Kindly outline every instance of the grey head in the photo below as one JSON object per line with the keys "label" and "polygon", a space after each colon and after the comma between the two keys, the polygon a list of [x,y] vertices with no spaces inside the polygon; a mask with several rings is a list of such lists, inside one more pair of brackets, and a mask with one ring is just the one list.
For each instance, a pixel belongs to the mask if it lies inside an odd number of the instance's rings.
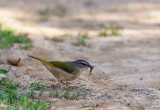
{"label": "grey head", "polygon": [[91,72],[94,67],[91,65],[86,61],[82,59],[78,59],[80,60],[77,60],[73,62],[74,64],[75,65],[80,68],[90,68],[90,74]]}

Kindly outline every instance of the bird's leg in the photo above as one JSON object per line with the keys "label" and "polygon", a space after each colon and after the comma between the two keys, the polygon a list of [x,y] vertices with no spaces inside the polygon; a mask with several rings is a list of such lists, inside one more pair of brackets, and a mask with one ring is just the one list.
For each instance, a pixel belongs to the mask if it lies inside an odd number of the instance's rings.
{"label": "bird's leg", "polygon": [[66,86],[69,87],[68,85],[61,80],[58,80],[58,82],[60,82]]}
{"label": "bird's leg", "polygon": [[61,83],[67,86],[68,87],[69,87],[67,83],[64,83],[62,80]]}

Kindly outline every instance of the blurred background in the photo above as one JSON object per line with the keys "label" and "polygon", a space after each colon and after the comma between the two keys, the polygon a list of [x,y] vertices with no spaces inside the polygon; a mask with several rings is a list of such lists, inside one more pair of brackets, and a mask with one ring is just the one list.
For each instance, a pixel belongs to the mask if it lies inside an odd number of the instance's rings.
{"label": "blurred background", "polygon": [[[77,80],[81,84],[85,86],[85,88],[93,89],[92,93],[88,98],[92,102],[102,103],[106,101],[118,103],[122,103],[127,106],[128,102],[135,109],[139,106],[143,108],[150,107],[152,110],[155,106],[159,108],[159,100],[155,98],[156,97],[160,97],[159,89],[160,77],[159,69],[160,65],[160,21],[160,0],[0,0],[0,22],[1,26],[0,31],[0,43],[1,61],[3,66],[12,70],[20,71],[23,73],[13,73],[21,76],[28,72],[26,81],[31,81],[36,78],[38,80],[48,78],[52,76],[39,62],[27,59],[28,54],[37,56],[49,60],[61,60],[63,61],[68,60],[85,59],[95,66],[92,76],[88,76],[87,71]],[[16,57],[21,58],[24,66],[16,68],[17,67],[9,67],[6,63],[8,57]],[[143,91],[151,91],[146,95]],[[20,78],[16,79],[24,83]],[[79,85],[76,81],[73,84]],[[16,77],[11,74],[14,79]],[[140,94],[136,92],[140,90]],[[125,95],[129,93],[129,97]],[[136,97],[140,97],[137,101]],[[78,102],[84,102],[84,100]],[[152,102],[152,105],[148,104]],[[140,96],[143,94],[144,97]],[[117,95],[116,93],[121,93]]]}
{"label": "blurred background", "polygon": [[[21,32],[25,32],[37,35],[39,34],[43,36],[40,30],[44,32],[48,37],[52,37],[56,35],[67,33],[67,32],[72,34],[77,33],[89,31],[90,32],[96,33],[103,29],[110,28],[115,28],[122,29],[126,32],[122,33],[127,35],[144,32],[149,32],[151,28],[155,31],[159,28],[159,0],[83,0],[79,1],[71,0],[47,0],[43,1],[35,0],[32,1],[28,0],[16,0],[12,1],[2,0],[0,1],[1,11],[1,22],[9,27],[14,28]],[[141,32],[138,31],[141,30]]]}

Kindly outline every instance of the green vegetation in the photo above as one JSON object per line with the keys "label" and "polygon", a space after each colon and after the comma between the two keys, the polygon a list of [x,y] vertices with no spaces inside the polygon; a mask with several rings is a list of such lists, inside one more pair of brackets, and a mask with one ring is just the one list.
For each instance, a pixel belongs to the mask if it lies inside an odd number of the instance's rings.
{"label": "green vegetation", "polygon": [[51,106],[51,104],[48,104],[50,103],[44,101],[42,102],[38,101],[34,101],[27,98],[27,96],[21,96],[17,102],[12,105],[14,106],[8,107],[7,106],[7,110],[20,110],[18,109],[23,110],[43,110]]}
{"label": "green vegetation", "polygon": [[114,28],[110,28],[108,29],[104,29],[99,32],[99,35],[102,36],[116,36],[121,35],[120,30]]}
{"label": "green vegetation", "polygon": [[19,84],[15,84],[12,82],[14,81],[8,78],[1,78],[0,83],[0,85],[4,87],[6,89],[14,89],[14,90],[18,88]]}
{"label": "green vegetation", "polygon": [[49,95],[51,97],[59,98],[63,98],[71,100],[80,100],[78,99],[82,96],[86,96],[85,95],[80,93],[80,91],[76,91],[66,90],[64,91],[60,90],[57,90],[49,92],[48,96]]}
{"label": "green vegetation", "polygon": [[50,12],[50,8],[46,7],[47,8],[40,9],[37,11],[40,16],[40,21],[47,21],[49,18]]}
{"label": "green vegetation", "polygon": [[83,104],[81,108],[91,107],[90,106],[92,105],[90,104],[84,104],[84,106]]}
{"label": "green vegetation", "polygon": [[44,89],[44,85],[42,85],[38,83],[35,82],[31,84],[30,87],[31,92],[30,95],[33,100],[35,98],[34,91],[37,90],[41,90],[40,94],[39,92],[39,97],[42,96],[42,95],[45,90]]}
{"label": "green vegetation", "polygon": [[108,30],[101,30],[99,33],[100,36],[108,36],[107,31]]}
{"label": "green vegetation", "polygon": [[73,45],[80,46],[81,45],[85,46],[86,45],[85,40],[88,39],[89,39],[88,34],[88,32],[84,33],[81,37],[77,39],[77,42],[73,43]]}
{"label": "green vegetation", "polygon": [[68,33],[64,33],[64,34],[56,36],[55,36],[52,38],[45,37],[45,40],[50,40],[54,42],[63,42],[65,37],[72,37],[72,34]]}
{"label": "green vegetation", "polygon": [[3,73],[4,74],[8,73],[8,70],[7,70],[0,68],[0,74]]}
{"label": "green vegetation", "polygon": [[54,38],[49,39],[54,42],[63,42],[63,39],[58,37],[54,37]]}
{"label": "green vegetation", "polygon": [[[14,83],[13,80],[12,80],[8,78],[1,78],[0,81],[0,99],[1,107],[4,107],[1,109],[14,110],[20,110],[18,109],[25,110],[43,110],[51,106],[51,104],[45,101],[42,101],[42,103],[39,99],[38,101],[36,100],[32,100],[30,99],[31,95],[30,93],[20,94],[17,90],[19,86],[19,84]],[[38,83],[32,83],[30,87],[33,90],[41,89],[42,87],[43,86]]]}
{"label": "green vegetation", "polygon": [[62,37],[70,37],[74,36],[70,33],[64,33],[64,34],[60,36]]}
{"label": "green vegetation", "polygon": [[35,82],[31,84],[30,87],[31,90],[43,90],[44,87],[45,86]]}
{"label": "green vegetation", "polygon": [[9,48],[15,44],[16,43],[20,43],[24,45],[20,46],[23,48],[21,49],[28,49],[28,48],[32,47],[32,43],[31,39],[28,38],[26,34],[22,34],[16,35],[14,31],[11,29],[2,29],[2,27],[0,27],[0,48],[2,49]]}
{"label": "green vegetation", "polygon": [[[45,101],[41,101],[40,99],[44,91],[44,85],[35,82],[31,83],[31,84],[28,90],[30,90],[30,91],[26,93],[22,93],[18,92],[20,89],[20,84],[16,83],[11,79],[7,77],[5,78],[1,78],[0,81],[0,102],[2,109],[9,110],[20,110],[18,109],[25,110],[43,110],[51,106],[51,103],[49,103]],[[85,96],[85,95],[80,93],[80,91],[66,90],[59,90],[57,89],[54,91],[49,92],[48,96],[56,98],[64,98],[70,100],[79,100],[79,98]],[[0,73],[6,74],[8,71],[4,69],[0,69]],[[34,98],[37,92],[34,91],[39,91],[39,90],[41,91],[37,97],[38,98]]]}
{"label": "green vegetation", "polygon": [[32,44],[27,44],[21,47],[21,48],[25,50],[27,50],[33,46]]}
{"label": "green vegetation", "polygon": [[66,16],[68,13],[67,8],[63,7],[65,6],[59,5],[57,6],[56,6],[53,13],[54,13],[54,15],[62,17]]}
{"label": "green vegetation", "polygon": [[54,42],[63,42],[64,41],[63,38],[56,37],[52,38],[47,38],[46,36],[45,40],[50,40]]}

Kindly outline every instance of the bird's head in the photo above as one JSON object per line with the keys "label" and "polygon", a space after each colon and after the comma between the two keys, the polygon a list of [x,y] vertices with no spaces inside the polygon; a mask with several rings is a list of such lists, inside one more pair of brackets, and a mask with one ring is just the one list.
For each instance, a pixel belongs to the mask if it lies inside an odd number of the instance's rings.
{"label": "bird's head", "polygon": [[81,59],[79,60],[77,60],[72,63],[74,63],[76,67],[83,69],[86,68],[90,68],[90,74],[92,71],[93,68],[95,68],[86,61]]}

